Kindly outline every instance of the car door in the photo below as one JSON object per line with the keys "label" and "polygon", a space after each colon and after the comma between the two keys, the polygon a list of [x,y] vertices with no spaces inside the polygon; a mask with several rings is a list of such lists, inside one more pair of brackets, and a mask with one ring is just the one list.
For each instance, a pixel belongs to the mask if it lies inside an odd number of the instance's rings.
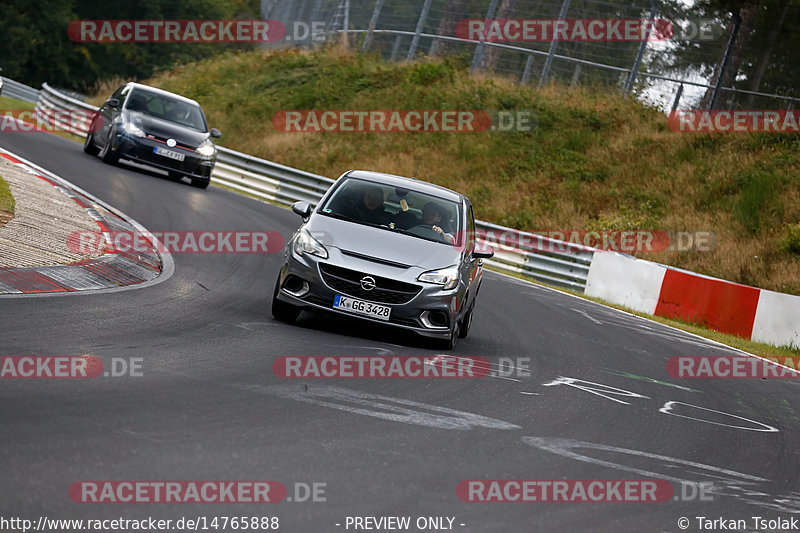
{"label": "car door", "polygon": [[475,249],[476,245],[476,230],[473,212],[471,204],[467,203],[467,227],[465,245],[465,260],[468,265],[468,287],[469,301],[466,302],[469,307],[472,302],[476,298],[482,275],[482,260],[473,256],[472,253]]}
{"label": "car door", "polygon": [[[124,103],[124,100],[130,89],[128,85],[124,85],[112,94],[107,101],[103,103],[98,112],[98,116],[94,119],[100,122],[93,125],[94,136],[96,143],[102,146],[106,144],[114,120],[119,113]],[[109,99],[118,99],[119,105],[116,109],[108,105]]]}

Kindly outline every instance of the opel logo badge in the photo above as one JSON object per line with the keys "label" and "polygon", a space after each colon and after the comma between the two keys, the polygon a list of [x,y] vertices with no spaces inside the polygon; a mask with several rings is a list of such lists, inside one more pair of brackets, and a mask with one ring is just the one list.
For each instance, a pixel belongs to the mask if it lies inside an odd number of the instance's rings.
{"label": "opel logo badge", "polygon": [[176,145],[177,144],[175,139],[171,138],[169,138],[166,142],[167,146],[171,147],[175,147]]}
{"label": "opel logo badge", "polygon": [[361,288],[365,291],[370,291],[376,287],[376,283],[373,277],[365,276],[360,280],[360,284]]}

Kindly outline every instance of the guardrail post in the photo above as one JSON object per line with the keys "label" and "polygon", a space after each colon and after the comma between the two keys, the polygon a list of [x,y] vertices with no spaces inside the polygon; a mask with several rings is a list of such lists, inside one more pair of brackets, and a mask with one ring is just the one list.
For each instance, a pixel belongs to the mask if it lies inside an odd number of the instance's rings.
{"label": "guardrail post", "polygon": [[[542,72],[539,84],[541,87],[545,84],[549,76],[558,41],[553,38],[550,45],[547,58],[544,66]],[[570,3],[570,0],[563,0],[563,2],[559,16],[559,20],[564,20],[568,11]],[[555,38],[555,35],[551,36]]]}
{"label": "guardrail post", "polygon": [[424,25],[432,2],[432,0],[425,0],[416,28],[407,56],[407,60],[412,60],[416,52]]}

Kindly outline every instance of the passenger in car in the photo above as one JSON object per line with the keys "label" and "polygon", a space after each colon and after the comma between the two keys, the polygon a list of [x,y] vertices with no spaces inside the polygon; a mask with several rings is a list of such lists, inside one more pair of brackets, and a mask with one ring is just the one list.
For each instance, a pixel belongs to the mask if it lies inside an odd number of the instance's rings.
{"label": "passenger in car", "polygon": [[444,210],[436,202],[430,201],[423,206],[422,211],[422,224],[430,227],[440,237],[449,244],[452,244],[454,239],[452,234],[446,232],[442,227],[442,223]]}

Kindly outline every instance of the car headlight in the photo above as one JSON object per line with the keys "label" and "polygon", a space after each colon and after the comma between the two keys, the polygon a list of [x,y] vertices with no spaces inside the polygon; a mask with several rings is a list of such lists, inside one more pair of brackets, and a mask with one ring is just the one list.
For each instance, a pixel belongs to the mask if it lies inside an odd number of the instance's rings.
{"label": "car headlight", "polygon": [[293,245],[295,253],[302,255],[306,253],[317,256],[324,259],[328,259],[328,254],[326,249],[323,245],[313,238],[307,230],[303,229],[298,233]]}
{"label": "car headlight", "polygon": [[442,285],[444,290],[454,289],[458,284],[458,270],[456,266],[441,269],[428,271],[419,275],[417,279],[418,281]]}
{"label": "car headlight", "polygon": [[135,124],[131,122],[125,122],[122,126],[123,131],[128,134],[138,137],[145,137],[145,134],[143,130]]}
{"label": "car headlight", "polygon": [[215,154],[216,150],[215,145],[209,140],[211,139],[207,139],[202,142],[196,150],[201,156],[209,158]]}

